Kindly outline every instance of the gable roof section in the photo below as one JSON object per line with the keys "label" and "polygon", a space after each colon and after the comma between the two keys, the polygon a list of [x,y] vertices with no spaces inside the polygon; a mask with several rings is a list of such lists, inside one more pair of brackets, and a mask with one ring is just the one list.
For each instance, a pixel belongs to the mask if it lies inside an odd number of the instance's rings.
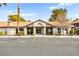
{"label": "gable roof section", "polygon": [[49,23],[42,20],[39,20],[32,22],[25,26],[28,26],[35,23],[36,22],[40,21],[47,24],[51,26],[53,26],[53,25]]}

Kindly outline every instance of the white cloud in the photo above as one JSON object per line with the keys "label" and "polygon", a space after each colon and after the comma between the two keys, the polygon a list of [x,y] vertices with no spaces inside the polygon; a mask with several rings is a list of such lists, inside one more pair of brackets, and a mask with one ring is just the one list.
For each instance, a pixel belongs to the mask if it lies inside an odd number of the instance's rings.
{"label": "white cloud", "polygon": [[14,15],[18,13],[16,13],[9,13],[9,15]]}
{"label": "white cloud", "polygon": [[9,10],[11,11],[7,11],[7,13],[12,13],[16,11],[13,10]]}
{"label": "white cloud", "polygon": [[[17,11],[18,10],[10,10],[6,11],[6,14],[9,15],[13,15],[18,14]],[[22,9],[20,9],[20,12],[22,12]]]}
{"label": "white cloud", "polygon": [[50,10],[57,8],[58,7],[51,6],[53,7],[49,7]]}
{"label": "white cloud", "polygon": [[48,8],[51,10],[56,8],[60,8],[61,7],[62,8],[66,6],[70,6],[74,4],[72,3],[60,3],[56,6],[52,6]]}
{"label": "white cloud", "polygon": [[25,16],[35,16],[39,14],[35,13],[27,13],[25,14],[25,13],[20,15]]}
{"label": "white cloud", "polygon": [[58,4],[59,8],[61,6],[70,6],[74,4],[72,3],[60,3]]}
{"label": "white cloud", "polygon": [[79,18],[79,14],[77,13],[74,14],[70,17],[74,18],[72,19]]}
{"label": "white cloud", "polygon": [[[22,8],[21,11],[21,16],[25,17],[26,16],[35,16],[39,14],[37,13],[22,13]],[[17,11],[18,10],[8,10],[10,11],[6,11],[7,15],[11,15],[18,14]]]}
{"label": "white cloud", "polygon": [[16,10],[10,10],[6,11],[6,13],[16,13],[18,11]]}
{"label": "white cloud", "polygon": [[[10,10],[6,11],[6,13],[12,14],[15,13],[13,14],[17,13],[18,10]],[[20,12],[22,12],[22,9],[20,9]]]}

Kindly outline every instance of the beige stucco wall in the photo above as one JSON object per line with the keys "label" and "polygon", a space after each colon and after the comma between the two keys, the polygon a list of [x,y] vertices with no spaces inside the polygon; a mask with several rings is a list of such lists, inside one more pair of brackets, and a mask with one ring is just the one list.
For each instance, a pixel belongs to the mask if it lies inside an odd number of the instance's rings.
{"label": "beige stucco wall", "polygon": [[7,28],[7,35],[16,35],[16,28]]}
{"label": "beige stucco wall", "polygon": [[[40,21],[33,24],[33,26],[39,27],[44,26],[45,28],[46,24]],[[42,25],[37,25],[40,23]]]}
{"label": "beige stucco wall", "polygon": [[0,31],[6,32],[6,28],[0,28]]}

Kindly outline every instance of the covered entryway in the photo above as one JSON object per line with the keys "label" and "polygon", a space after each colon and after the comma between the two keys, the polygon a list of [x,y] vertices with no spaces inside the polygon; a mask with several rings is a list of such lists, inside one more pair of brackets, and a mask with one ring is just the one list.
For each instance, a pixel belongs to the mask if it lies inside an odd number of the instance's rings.
{"label": "covered entryway", "polygon": [[53,28],[51,27],[46,27],[46,35],[53,35]]}
{"label": "covered entryway", "polygon": [[39,35],[43,35],[44,34],[43,31],[43,27],[36,27],[36,34]]}
{"label": "covered entryway", "polygon": [[27,27],[27,35],[33,35],[33,27]]}
{"label": "covered entryway", "polygon": [[25,36],[26,34],[29,35],[52,35],[53,33],[53,29],[52,25],[48,23],[41,20],[37,20],[37,21],[31,23],[26,26],[24,32],[25,30]]}

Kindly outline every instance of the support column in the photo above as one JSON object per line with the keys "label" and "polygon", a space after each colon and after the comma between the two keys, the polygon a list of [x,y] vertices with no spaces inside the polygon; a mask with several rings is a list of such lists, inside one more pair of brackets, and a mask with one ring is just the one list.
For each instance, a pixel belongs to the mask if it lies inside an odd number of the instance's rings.
{"label": "support column", "polygon": [[56,35],[57,31],[57,28],[53,28],[53,35]]}
{"label": "support column", "polygon": [[27,28],[25,26],[24,31],[24,35],[27,35]]}
{"label": "support column", "polygon": [[61,28],[61,35],[64,35],[64,30],[65,29]]}
{"label": "support column", "polygon": [[44,27],[44,35],[46,35],[46,27]]}
{"label": "support column", "polygon": [[73,34],[74,36],[74,32],[75,32],[73,27]]}
{"label": "support column", "polygon": [[67,35],[68,31],[66,27],[64,30],[64,35]]}
{"label": "support column", "polygon": [[52,36],[53,34],[53,27],[52,29]]}
{"label": "support column", "polygon": [[33,35],[36,35],[36,27],[33,27]]}
{"label": "support column", "polygon": [[70,32],[71,28],[68,28],[68,35],[70,35]]}
{"label": "support column", "polygon": [[55,35],[55,28],[53,28],[53,35]]}

